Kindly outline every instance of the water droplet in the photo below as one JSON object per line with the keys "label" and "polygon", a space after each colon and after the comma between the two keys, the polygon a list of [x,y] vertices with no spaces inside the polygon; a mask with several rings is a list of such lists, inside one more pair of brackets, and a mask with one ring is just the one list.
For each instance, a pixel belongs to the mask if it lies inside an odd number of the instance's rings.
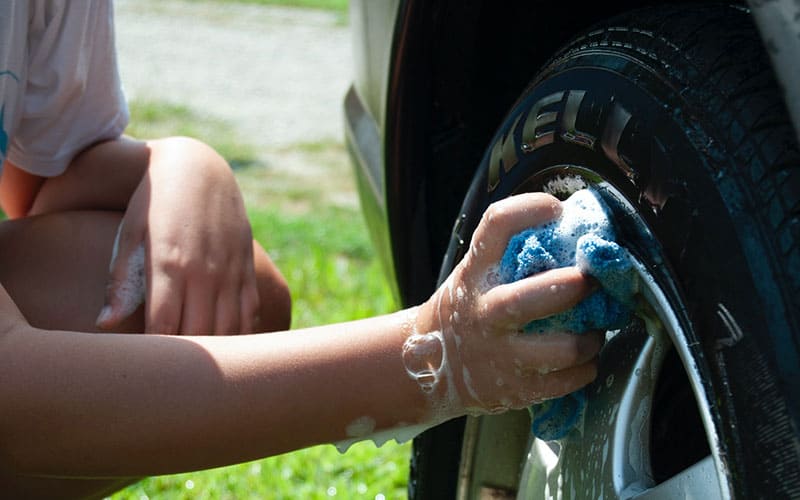
{"label": "water droplet", "polygon": [[373,500],[386,500],[385,494],[379,493],[375,496],[375,499]]}
{"label": "water droplet", "polygon": [[358,493],[363,495],[367,490],[368,489],[366,484],[362,483],[358,483],[357,488],[356,488]]}
{"label": "water droplet", "polygon": [[191,480],[186,480],[185,484],[184,485],[186,489],[191,490],[193,489],[195,485],[193,481]]}
{"label": "water droplet", "polygon": [[332,497],[337,495],[337,488],[334,486],[329,486],[326,492],[327,495]]}

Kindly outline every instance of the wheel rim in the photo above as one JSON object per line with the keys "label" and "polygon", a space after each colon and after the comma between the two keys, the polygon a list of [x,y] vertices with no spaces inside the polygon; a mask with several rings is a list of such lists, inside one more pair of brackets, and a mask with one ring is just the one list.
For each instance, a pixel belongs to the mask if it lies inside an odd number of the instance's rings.
{"label": "wheel rim", "polygon": [[[707,500],[730,497],[727,472],[720,450],[720,441],[713,423],[711,407],[696,359],[697,346],[688,341],[689,336],[670,296],[670,285],[657,278],[659,257],[650,250],[650,255],[632,255],[641,283],[641,294],[646,304],[633,324],[620,332],[609,332],[600,358],[597,380],[587,388],[587,408],[582,426],[557,443],[530,438],[528,411],[510,412],[504,415],[467,419],[458,485],[458,498],[630,498],[647,499],[700,498]],[[708,447],[705,458],[656,480],[651,439],[653,422],[662,417],[652,410],[666,357],[674,349],[694,398]],[[655,241],[647,226],[624,196],[585,168],[561,165],[539,173],[519,190],[548,190],[546,180],[558,177],[556,184],[571,191],[591,183],[611,208],[617,221],[622,219],[636,239]],[[674,429],[677,439],[682,430]]]}

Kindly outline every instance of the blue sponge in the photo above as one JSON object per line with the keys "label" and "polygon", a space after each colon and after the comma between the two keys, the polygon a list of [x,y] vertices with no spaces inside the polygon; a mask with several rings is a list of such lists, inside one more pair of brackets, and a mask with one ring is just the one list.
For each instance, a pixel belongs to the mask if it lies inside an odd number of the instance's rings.
{"label": "blue sponge", "polygon": [[[614,242],[615,234],[605,206],[593,191],[586,189],[576,192],[562,203],[563,212],[559,218],[545,225],[525,230],[511,238],[501,261],[499,272],[502,282],[510,283],[544,271],[561,267],[577,266],[585,273],[594,277],[600,284],[600,288],[569,311],[533,321],[523,328],[524,332],[540,334],[557,331],[583,333],[594,330],[611,330],[623,328],[631,319],[635,305],[634,296],[638,284],[632,262],[626,250]],[[561,439],[580,422],[585,406],[585,393],[581,390],[563,397],[532,406],[532,433],[543,440]]]}

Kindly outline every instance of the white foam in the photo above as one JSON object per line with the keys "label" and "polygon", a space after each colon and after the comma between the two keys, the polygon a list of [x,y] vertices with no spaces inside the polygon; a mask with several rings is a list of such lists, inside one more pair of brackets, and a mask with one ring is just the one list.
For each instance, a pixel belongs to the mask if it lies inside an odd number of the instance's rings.
{"label": "white foam", "polygon": [[413,425],[401,425],[396,428],[392,429],[375,432],[368,436],[343,440],[333,444],[340,453],[346,453],[355,443],[366,441],[372,441],[376,447],[380,447],[388,442],[393,440],[399,444],[407,442],[414,438],[423,432],[443,422],[437,420],[425,424]]}
{"label": "white foam", "polygon": [[562,212],[556,223],[554,230],[562,244],[557,251],[560,255],[554,255],[558,261],[563,264],[575,262],[575,250],[578,245],[578,240],[586,234],[593,234],[603,237],[608,237],[611,232],[611,223],[600,201],[591,190],[582,190],[574,193],[562,203]]}
{"label": "white foam", "polygon": [[372,418],[368,416],[363,416],[356,419],[346,427],[346,436],[354,438],[363,438],[373,433],[377,422]]}
{"label": "white foam", "polygon": [[[145,300],[146,286],[145,261],[145,249],[143,243],[140,243],[129,256],[124,278],[114,284],[113,292],[120,317],[126,317],[133,313]],[[120,222],[114,242],[109,269],[113,271],[119,255],[119,249],[120,235],[124,224]]]}

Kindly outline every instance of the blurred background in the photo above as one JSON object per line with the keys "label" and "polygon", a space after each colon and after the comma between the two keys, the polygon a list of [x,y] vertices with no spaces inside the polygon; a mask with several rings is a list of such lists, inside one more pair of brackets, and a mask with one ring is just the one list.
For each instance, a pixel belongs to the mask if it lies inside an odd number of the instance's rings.
{"label": "blurred background", "polygon": [[[394,307],[359,210],[355,184],[344,145],[342,101],[351,77],[351,43],[348,29],[347,0],[116,0],[117,44],[122,78],[131,111],[131,122],[126,134],[143,139],[175,135],[190,135],[213,145],[231,164],[242,189],[255,236],[269,252],[288,280],[293,294],[293,328],[345,321],[388,312]],[[330,444],[249,463],[207,471],[145,479],[110,497],[115,499],[313,499],[332,498],[385,500],[406,497],[409,444],[388,443],[379,449],[370,442],[358,444],[342,455]]]}

